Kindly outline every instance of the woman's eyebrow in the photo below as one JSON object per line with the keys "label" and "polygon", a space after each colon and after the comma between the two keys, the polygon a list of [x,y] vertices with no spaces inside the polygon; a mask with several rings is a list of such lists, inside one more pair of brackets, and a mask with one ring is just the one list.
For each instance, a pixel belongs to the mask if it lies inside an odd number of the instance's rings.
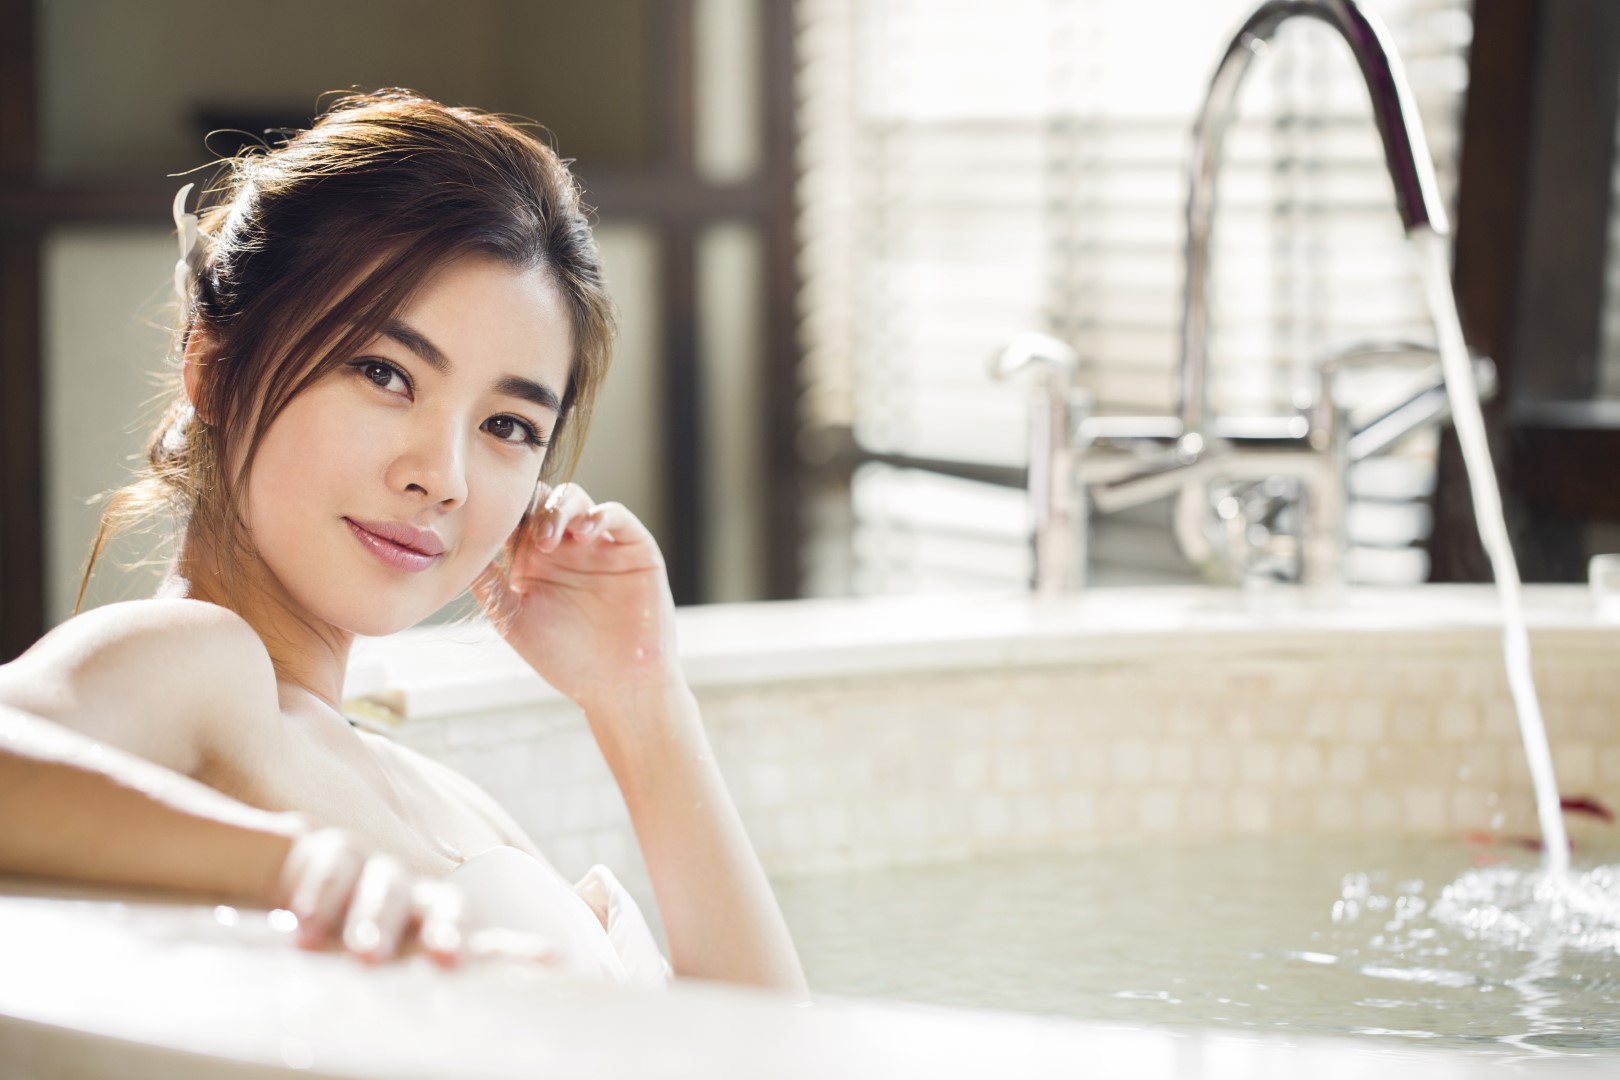
{"label": "woman's eyebrow", "polygon": [[[452,367],[450,360],[436,345],[414,328],[399,320],[394,320],[383,327],[382,333],[409,349],[441,375],[448,374]],[[518,397],[561,415],[560,397],[548,387],[529,379],[513,375],[505,375],[494,384],[496,393]]]}

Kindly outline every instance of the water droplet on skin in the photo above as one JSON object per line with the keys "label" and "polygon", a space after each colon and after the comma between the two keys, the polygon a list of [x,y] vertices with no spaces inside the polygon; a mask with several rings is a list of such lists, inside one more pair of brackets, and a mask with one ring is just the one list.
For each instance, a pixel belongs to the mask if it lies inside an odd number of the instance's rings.
{"label": "water droplet on skin", "polygon": [[634,649],[633,656],[637,661],[645,659],[646,652],[644,648],[638,647]]}

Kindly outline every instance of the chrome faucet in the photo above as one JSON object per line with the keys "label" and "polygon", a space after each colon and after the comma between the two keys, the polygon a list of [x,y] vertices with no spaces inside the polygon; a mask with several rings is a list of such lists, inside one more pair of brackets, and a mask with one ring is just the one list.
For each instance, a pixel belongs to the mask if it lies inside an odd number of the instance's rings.
{"label": "chrome faucet", "polygon": [[[1402,68],[1383,28],[1353,0],[1267,0],[1250,15],[1224,51],[1193,129],[1188,179],[1179,417],[1094,417],[1091,396],[1078,386],[1079,364],[1072,347],[1042,334],[1021,334],[991,362],[997,379],[1033,366],[1043,373],[1031,406],[1029,478],[1036,592],[1069,592],[1085,583],[1089,511],[1110,512],[1176,493],[1175,533],[1182,550],[1207,576],[1236,577],[1260,554],[1273,561],[1292,561],[1297,579],[1311,584],[1341,581],[1348,544],[1344,528],[1348,468],[1356,461],[1391,448],[1412,432],[1450,416],[1443,380],[1437,364],[1413,387],[1371,415],[1349,415],[1334,403],[1333,377],[1346,364],[1395,351],[1433,351],[1433,347],[1400,343],[1361,345],[1321,358],[1316,386],[1300,388],[1293,416],[1218,419],[1210,408],[1207,373],[1209,244],[1220,152],[1239,88],[1253,58],[1264,53],[1280,25],[1294,16],[1314,17],[1333,27],[1348,43],[1368,88],[1399,210],[1409,236],[1421,229],[1448,236],[1449,227],[1416,108]],[[1482,393],[1494,386],[1494,370],[1487,359],[1475,358]],[[1292,532],[1269,529],[1279,515],[1297,518]],[[1236,487],[1212,502],[1209,487],[1217,480]]]}

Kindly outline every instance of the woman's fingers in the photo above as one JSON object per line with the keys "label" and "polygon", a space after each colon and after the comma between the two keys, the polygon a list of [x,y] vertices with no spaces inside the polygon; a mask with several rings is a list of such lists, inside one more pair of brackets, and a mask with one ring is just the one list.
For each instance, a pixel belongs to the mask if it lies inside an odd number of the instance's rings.
{"label": "woman's fingers", "polygon": [[413,893],[414,916],[419,928],[417,935],[424,950],[436,963],[446,967],[456,966],[462,955],[466,938],[464,897],[460,889],[445,882],[419,882]]}
{"label": "woman's fingers", "polygon": [[303,948],[321,948],[342,925],[348,904],[364,862],[364,857],[341,830],[325,829],[301,838],[288,857],[286,892],[290,909],[298,919],[297,943]]}
{"label": "woman's fingers", "polygon": [[536,536],[539,549],[545,552],[554,551],[561,543],[571,524],[590,511],[594,504],[583,488],[576,484],[568,482],[551,489],[543,498],[538,514]]}
{"label": "woman's fingers", "polygon": [[395,955],[411,919],[411,883],[398,859],[385,855],[374,855],[365,862],[349,904],[342,937],[345,948],[364,959],[375,961],[389,959]]}
{"label": "woman's fingers", "polygon": [[461,891],[450,883],[422,879],[409,872],[396,857],[363,850],[351,836],[340,829],[323,829],[301,838],[288,856],[281,885],[285,904],[298,919],[296,942],[303,949],[321,949],[335,944],[369,962],[393,959],[417,944],[438,964],[452,967],[464,952],[464,906]]}
{"label": "woman's fingers", "polygon": [[628,543],[653,540],[652,535],[634,514],[619,502],[607,502],[595,505],[584,518],[582,524],[585,536],[601,535],[615,542]]}

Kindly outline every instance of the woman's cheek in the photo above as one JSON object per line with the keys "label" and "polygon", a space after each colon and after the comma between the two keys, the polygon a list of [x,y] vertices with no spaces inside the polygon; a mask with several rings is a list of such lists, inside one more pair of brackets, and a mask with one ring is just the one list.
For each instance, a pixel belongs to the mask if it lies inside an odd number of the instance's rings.
{"label": "woman's cheek", "polygon": [[492,486],[486,505],[492,509],[490,515],[478,524],[478,549],[485,557],[484,564],[497,555],[521,524],[534,498],[538,477],[536,468],[536,476],[530,479],[525,472]]}

